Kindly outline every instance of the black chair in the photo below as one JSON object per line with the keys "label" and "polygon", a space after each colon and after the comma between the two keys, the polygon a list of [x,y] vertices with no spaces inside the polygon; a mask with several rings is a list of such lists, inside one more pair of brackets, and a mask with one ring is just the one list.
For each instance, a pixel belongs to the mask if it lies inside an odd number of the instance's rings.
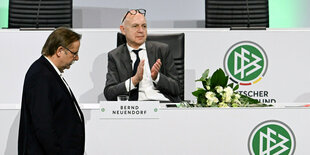
{"label": "black chair", "polygon": [[[180,83],[180,97],[183,101],[184,99],[184,42],[185,34],[183,33],[179,33],[177,34],[149,34],[147,38],[148,41],[156,41],[168,44],[171,52],[173,53],[174,62],[177,70],[178,75],[178,79]],[[122,33],[118,33],[117,36],[117,46],[119,46],[125,43],[126,43],[126,39],[124,35]]]}
{"label": "black chair", "polygon": [[223,28],[246,27],[261,27],[265,28],[269,27],[269,19],[268,0],[205,0],[205,24],[207,28]]}
{"label": "black chair", "polygon": [[8,27],[11,28],[54,28],[62,26],[72,27],[72,0],[9,0],[9,20]]}

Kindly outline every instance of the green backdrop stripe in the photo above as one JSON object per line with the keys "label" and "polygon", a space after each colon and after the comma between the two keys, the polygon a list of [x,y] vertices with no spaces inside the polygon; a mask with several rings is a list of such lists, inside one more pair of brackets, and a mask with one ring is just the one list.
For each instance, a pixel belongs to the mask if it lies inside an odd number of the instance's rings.
{"label": "green backdrop stripe", "polygon": [[9,0],[0,0],[0,28],[4,27],[8,27],[8,8]]}
{"label": "green backdrop stripe", "polygon": [[270,28],[296,28],[300,26],[300,23],[302,18],[300,17],[298,18],[299,11],[301,11],[300,4],[299,5],[300,2],[293,0],[269,0],[269,14]]}

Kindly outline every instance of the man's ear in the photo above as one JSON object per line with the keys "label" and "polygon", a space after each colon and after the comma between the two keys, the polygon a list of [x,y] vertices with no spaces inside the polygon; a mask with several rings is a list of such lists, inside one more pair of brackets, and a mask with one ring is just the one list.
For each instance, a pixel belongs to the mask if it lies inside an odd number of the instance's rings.
{"label": "man's ear", "polygon": [[61,52],[63,49],[60,45],[56,50],[55,55],[56,53],[56,56],[60,57]]}
{"label": "man's ear", "polygon": [[122,25],[120,25],[120,30],[123,35],[125,35],[124,26]]}

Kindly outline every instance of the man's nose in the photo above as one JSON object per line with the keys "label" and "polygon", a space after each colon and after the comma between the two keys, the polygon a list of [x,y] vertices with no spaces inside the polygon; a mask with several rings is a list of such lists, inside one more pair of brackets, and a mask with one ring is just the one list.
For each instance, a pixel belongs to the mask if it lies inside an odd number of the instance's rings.
{"label": "man's nose", "polygon": [[74,59],[76,60],[74,61],[78,61],[79,59],[79,55],[76,55]]}
{"label": "man's nose", "polygon": [[138,32],[143,32],[143,27],[141,26],[138,27]]}

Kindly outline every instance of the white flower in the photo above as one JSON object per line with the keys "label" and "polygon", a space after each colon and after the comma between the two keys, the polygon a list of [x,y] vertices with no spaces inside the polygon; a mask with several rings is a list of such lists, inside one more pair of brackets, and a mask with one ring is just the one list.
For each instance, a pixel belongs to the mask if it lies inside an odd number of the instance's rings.
{"label": "white flower", "polygon": [[214,103],[218,103],[219,102],[218,98],[214,96],[214,98],[213,96],[210,100]]}
{"label": "white flower", "polygon": [[210,99],[214,97],[215,95],[216,94],[211,91],[207,91],[209,92],[206,92],[205,97],[208,99]]}
{"label": "white flower", "polygon": [[223,103],[224,102],[231,102],[232,97],[233,93],[233,89],[232,88],[228,86],[229,87],[227,87],[222,91],[225,93],[221,94],[222,96]]}
{"label": "white flower", "polygon": [[236,97],[234,98],[239,99],[241,97],[240,94],[237,93],[233,95]]}
{"label": "white flower", "polygon": [[211,89],[210,86],[206,86],[207,90],[210,90]]}
{"label": "white flower", "polygon": [[233,89],[232,88],[228,86],[229,87],[224,88],[224,93],[225,93],[230,96],[233,94]]}
{"label": "white flower", "polygon": [[223,89],[223,87],[221,86],[216,86],[215,89],[217,93],[222,93]]}
{"label": "white flower", "polygon": [[210,106],[211,106],[213,102],[211,100],[207,100],[207,105]]}
{"label": "white flower", "polygon": [[229,94],[225,93],[223,94],[223,98],[222,98],[224,102],[231,102],[231,96]]}
{"label": "white flower", "polygon": [[207,103],[208,106],[210,106],[214,103],[218,103],[219,101],[217,97],[215,96],[216,94],[214,92],[210,91],[206,93],[205,96],[207,99],[206,103]]}
{"label": "white flower", "polygon": [[226,103],[222,102],[220,104],[219,102],[219,107],[229,107]]}

